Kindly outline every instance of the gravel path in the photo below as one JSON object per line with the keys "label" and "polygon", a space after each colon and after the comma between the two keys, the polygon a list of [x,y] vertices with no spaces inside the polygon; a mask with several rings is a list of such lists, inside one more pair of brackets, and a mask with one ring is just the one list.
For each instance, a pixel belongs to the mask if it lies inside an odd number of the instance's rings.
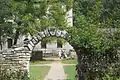
{"label": "gravel path", "polygon": [[51,66],[51,67],[50,71],[49,71],[47,76],[46,76],[44,80],[67,80],[67,78],[64,71],[63,66],[61,62],[53,62]]}

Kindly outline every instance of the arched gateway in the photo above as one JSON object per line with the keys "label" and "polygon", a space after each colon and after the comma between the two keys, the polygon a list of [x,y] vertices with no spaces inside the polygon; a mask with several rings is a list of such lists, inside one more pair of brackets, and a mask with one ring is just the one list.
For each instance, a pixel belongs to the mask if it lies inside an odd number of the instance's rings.
{"label": "arched gateway", "polygon": [[[31,53],[36,44],[44,38],[47,37],[52,36],[64,38],[66,40],[67,40],[69,36],[68,37],[68,33],[64,30],[60,30],[56,28],[48,28],[42,31],[40,31],[31,38],[30,40],[26,39],[24,41],[24,45],[23,45],[20,47],[15,47],[12,49],[10,49],[6,51],[0,52],[0,58],[1,56],[3,61],[0,61],[0,65],[11,66],[15,68],[13,69],[16,69],[24,71],[29,73],[29,63],[31,55]],[[20,44],[22,44],[21,42]]]}
{"label": "arched gateway", "polygon": [[43,38],[51,36],[60,37],[66,40],[67,40],[68,36],[68,33],[64,30],[60,30],[56,28],[48,28],[44,30],[39,32],[35,35],[33,36],[31,40],[27,40],[27,38],[24,43],[25,43],[24,47],[28,47],[26,48],[31,51],[32,49],[33,51],[33,49],[38,42],[39,44],[39,40],[40,42]]}

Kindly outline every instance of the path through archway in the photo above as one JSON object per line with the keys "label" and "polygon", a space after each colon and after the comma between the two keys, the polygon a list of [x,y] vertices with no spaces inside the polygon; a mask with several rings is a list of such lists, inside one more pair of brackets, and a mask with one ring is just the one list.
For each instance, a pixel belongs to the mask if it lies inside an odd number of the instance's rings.
{"label": "path through archway", "polygon": [[27,38],[24,43],[25,43],[24,48],[25,46],[25,49],[32,52],[32,51],[34,48],[43,38],[52,36],[53,37],[59,37],[65,39],[68,43],[69,41],[68,40],[69,36],[68,32],[64,30],[60,30],[56,28],[48,28],[44,30],[39,32],[35,35],[31,38],[33,39],[28,40]]}

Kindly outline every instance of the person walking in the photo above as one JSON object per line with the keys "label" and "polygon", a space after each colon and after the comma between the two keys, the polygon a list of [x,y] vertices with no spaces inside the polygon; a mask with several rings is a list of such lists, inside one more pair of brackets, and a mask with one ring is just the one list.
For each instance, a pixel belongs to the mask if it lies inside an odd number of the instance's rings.
{"label": "person walking", "polygon": [[62,58],[67,58],[67,56],[65,52],[65,49],[63,49],[61,54]]}
{"label": "person walking", "polygon": [[58,53],[59,58],[61,59],[61,50],[59,50]]}

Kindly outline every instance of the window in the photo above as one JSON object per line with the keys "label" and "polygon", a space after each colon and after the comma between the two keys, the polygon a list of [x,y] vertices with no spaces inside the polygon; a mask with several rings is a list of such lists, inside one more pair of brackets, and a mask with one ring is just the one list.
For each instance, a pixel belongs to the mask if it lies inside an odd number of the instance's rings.
{"label": "window", "polygon": [[57,48],[62,48],[62,42],[63,41],[57,40]]}
{"label": "window", "polygon": [[11,48],[12,46],[12,39],[10,38],[7,39],[8,44],[8,48]]}
{"label": "window", "polygon": [[41,48],[46,48],[46,42],[42,41],[41,42]]}

